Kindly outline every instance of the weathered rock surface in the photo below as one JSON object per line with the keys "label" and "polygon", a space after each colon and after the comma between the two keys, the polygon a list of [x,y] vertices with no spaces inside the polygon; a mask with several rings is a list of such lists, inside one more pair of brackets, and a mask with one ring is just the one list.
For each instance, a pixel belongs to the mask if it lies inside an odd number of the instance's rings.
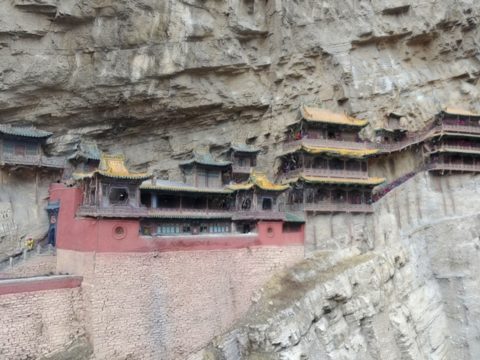
{"label": "weathered rock surface", "polygon": [[[480,68],[478,40],[479,3],[469,0],[424,0],[416,3],[404,0],[348,1],[186,0],[108,0],[62,1],[0,0],[2,15],[0,25],[0,123],[30,123],[55,133],[49,141],[47,152],[66,155],[80,137],[97,140],[102,151],[124,153],[134,170],[158,170],[160,177],[178,181],[181,177],[177,162],[188,156],[195,146],[211,145],[213,154],[219,154],[233,139],[244,138],[262,148],[258,164],[275,179],[275,156],[284,138],[284,126],[294,120],[300,104],[305,101],[320,102],[337,111],[346,110],[359,118],[371,120],[371,125],[364,132],[364,137],[370,137],[388,109],[404,113],[412,130],[421,129],[441,105],[480,110],[477,80]],[[387,165],[379,163],[383,175],[392,179],[406,171],[408,164]],[[31,213],[29,219],[46,227],[46,218],[41,214],[33,218]],[[3,187],[7,198],[13,198],[14,189]],[[35,203],[12,203],[32,209]],[[1,207],[7,207],[8,201],[1,198]]]}
{"label": "weathered rock surface", "polygon": [[1,0],[2,20],[0,24],[0,114],[3,122],[30,122],[56,133],[50,141],[52,152],[67,152],[79,136],[96,139],[102,149],[112,152],[125,152],[131,164],[138,169],[158,169],[163,177],[180,178],[176,163],[198,145],[211,145],[215,154],[236,138],[246,138],[263,148],[259,163],[271,174],[276,147],[282,142],[284,125],[293,121],[299,105],[305,101],[320,101],[335,110],[347,110],[360,118],[372,120],[372,126],[366,129],[365,136],[370,136],[387,110],[403,112],[413,130],[421,128],[441,106],[449,105],[480,110],[476,81],[480,69],[477,26],[480,3],[465,0],[381,1],[340,1],[194,0],[131,1],[119,0],[54,1]]}
{"label": "weathered rock surface", "polygon": [[248,314],[232,331],[216,339],[210,348],[198,356],[211,356],[217,359],[465,359],[477,359],[480,355],[478,331],[480,320],[478,307],[479,257],[479,226],[480,206],[477,201],[480,178],[464,175],[438,177],[420,174],[392,192],[375,205],[375,214],[371,217],[346,220],[353,226],[340,226],[341,214],[334,220],[344,232],[330,233],[321,216],[310,219],[308,227],[326,230],[322,237],[313,237],[311,230],[307,241],[311,252],[323,248],[290,271],[278,275],[263,287],[263,293],[257,297]]}

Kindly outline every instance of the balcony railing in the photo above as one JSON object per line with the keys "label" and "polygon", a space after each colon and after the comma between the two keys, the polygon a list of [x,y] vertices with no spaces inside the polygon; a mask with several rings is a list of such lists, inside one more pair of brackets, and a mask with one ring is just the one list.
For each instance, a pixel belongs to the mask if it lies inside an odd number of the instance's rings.
{"label": "balcony railing", "polygon": [[427,169],[430,170],[452,171],[459,171],[476,172],[480,172],[480,164],[470,165],[465,164],[445,163],[431,163],[427,165]]}
{"label": "balcony railing", "polygon": [[146,217],[148,216],[148,212],[146,207],[142,207],[138,208],[134,207],[121,205],[122,206],[109,206],[105,207],[101,206],[81,205],[77,209],[77,216],[81,217],[85,216],[100,217],[113,217],[117,218]]}
{"label": "balcony railing", "polygon": [[1,162],[8,164],[24,165],[37,166],[51,167],[56,168],[63,168],[67,167],[66,159],[63,157],[49,157],[37,155],[24,155],[4,154],[0,158]]}
{"label": "balcony railing", "polygon": [[467,133],[476,134],[480,134],[480,127],[478,126],[460,125],[456,125],[443,123],[442,125],[438,126],[437,125],[437,130]]}
{"label": "balcony railing", "polygon": [[227,210],[219,209],[208,209],[202,208],[204,209],[174,208],[166,208],[160,207],[162,208],[149,208],[147,213],[154,215],[176,215],[199,216],[203,216],[207,215],[211,216],[220,215],[229,215],[231,212]]}
{"label": "balcony railing", "polygon": [[236,164],[232,165],[232,172],[237,173],[250,174],[250,172],[253,167],[254,171],[256,168],[255,166],[245,166],[235,165]]}
{"label": "balcony railing", "polygon": [[295,211],[302,210],[306,211],[323,212],[351,212],[370,213],[374,212],[372,206],[367,204],[359,204],[341,203],[329,202],[325,201],[325,202],[298,204],[291,204],[286,207],[291,211]]}
{"label": "balcony railing", "polygon": [[368,172],[364,171],[348,170],[335,170],[331,169],[309,168],[297,168],[299,169],[292,170],[288,172],[283,175],[282,180],[292,179],[298,177],[302,173],[307,176],[313,177],[324,178],[349,179],[355,179],[368,180]]}
{"label": "balcony railing", "polygon": [[[344,141],[320,139],[312,139],[306,138],[283,144],[283,151],[285,152],[293,150],[299,147],[303,144],[307,146],[318,147],[322,147],[334,149],[355,150],[366,150],[379,149],[381,153],[388,153],[400,151],[410,146],[424,141],[428,137],[434,133],[442,130],[442,127],[435,127],[426,131],[410,134],[402,141],[390,144],[381,144],[367,141],[360,143],[348,141]],[[480,134],[480,128],[475,128]]]}
{"label": "balcony railing", "polygon": [[235,220],[285,220],[287,215],[283,212],[269,211],[257,211],[251,210],[253,211],[238,211],[234,213],[232,219]]}

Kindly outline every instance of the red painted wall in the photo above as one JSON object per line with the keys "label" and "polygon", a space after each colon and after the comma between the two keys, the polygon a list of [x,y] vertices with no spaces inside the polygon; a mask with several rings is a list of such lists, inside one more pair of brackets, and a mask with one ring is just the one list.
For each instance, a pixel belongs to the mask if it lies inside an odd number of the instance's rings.
{"label": "red painted wall", "polygon": [[[62,249],[86,252],[114,253],[163,251],[202,250],[214,250],[243,248],[255,246],[277,246],[304,245],[304,226],[301,227],[301,231],[297,233],[283,233],[283,222],[259,222],[258,227],[258,234],[244,235],[228,235],[224,236],[212,235],[204,235],[168,238],[164,237],[144,237],[139,235],[140,220],[111,220],[87,218],[74,219],[77,207],[81,202],[81,188],[68,188],[61,184],[53,184],[50,189],[50,200],[55,201],[60,198],[60,211],[58,216],[57,235],[57,248]],[[115,236],[114,231],[117,226],[123,227],[123,234]]]}

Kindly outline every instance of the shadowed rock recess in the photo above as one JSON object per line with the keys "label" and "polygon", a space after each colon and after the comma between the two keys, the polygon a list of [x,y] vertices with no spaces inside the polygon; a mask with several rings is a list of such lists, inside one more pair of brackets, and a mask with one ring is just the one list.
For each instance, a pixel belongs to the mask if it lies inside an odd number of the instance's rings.
{"label": "shadowed rock recess", "polygon": [[[273,180],[279,180],[277,156],[285,139],[285,126],[295,121],[302,102],[323,104],[329,109],[371,122],[360,134],[370,141],[388,111],[404,114],[410,131],[424,130],[442,105],[480,112],[479,79],[480,73],[480,1],[470,0],[131,0],[0,0],[0,124],[30,125],[53,133],[46,143],[45,153],[52,156],[70,156],[80,138],[97,141],[99,149],[110,154],[124,154],[132,171],[157,172],[159,179],[183,180],[178,163],[189,157],[194,148],[209,146],[214,157],[227,149],[236,138],[260,148],[257,166]],[[306,225],[305,250],[307,258],[290,270],[278,274],[253,295],[250,311],[231,330],[217,336],[204,350],[197,346],[187,360],[288,359],[436,360],[480,358],[479,177],[462,174],[443,177],[421,173],[374,204],[374,215],[308,215]],[[32,172],[28,168],[0,178],[0,210],[11,215],[8,226],[18,233],[0,237],[0,261],[18,251],[27,238],[41,239],[48,230],[48,219],[43,209],[48,200],[48,186],[60,178],[60,170]],[[419,148],[371,160],[371,173],[392,181],[418,165]],[[88,359],[93,350],[81,341],[72,345],[71,358]],[[165,359],[185,358],[187,349],[166,352]],[[68,358],[62,351],[55,356]]]}

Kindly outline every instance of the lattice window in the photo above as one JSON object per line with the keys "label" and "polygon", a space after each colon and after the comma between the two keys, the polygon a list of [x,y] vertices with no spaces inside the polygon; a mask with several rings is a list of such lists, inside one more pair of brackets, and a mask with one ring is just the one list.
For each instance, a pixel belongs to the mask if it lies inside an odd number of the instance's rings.
{"label": "lattice window", "polygon": [[180,232],[180,224],[170,223],[168,224],[157,225],[157,233],[162,234],[179,234]]}
{"label": "lattice window", "polygon": [[13,154],[13,151],[14,145],[10,143],[5,143],[4,146],[4,152],[7,154]]}
{"label": "lattice window", "polygon": [[38,155],[38,146],[35,144],[28,144],[27,147],[27,155],[34,156]]}
{"label": "lattice window", "polygon": [[198,172],[198,186],[201,187],[206,187],[207,185],[207,174],[205,170],[203,169],[199,169]]}
{"label": "lattice window", "polygon": [[230,232],[230,227],[228,223],[214,223],[210,225],[209,233],[223,233]]}
{"label": "lattice window", "polygon": [[217,171],[210,171],[206,174],[208,174],[208,187],[219,187],[219,172]]}

